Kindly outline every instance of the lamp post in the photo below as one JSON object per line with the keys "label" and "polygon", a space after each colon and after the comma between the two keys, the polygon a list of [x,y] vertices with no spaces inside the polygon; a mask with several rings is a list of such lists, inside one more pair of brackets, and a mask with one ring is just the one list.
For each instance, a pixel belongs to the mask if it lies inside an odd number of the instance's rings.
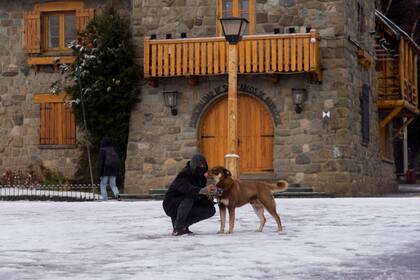
{"label": "lamp post", "polygon": [[237,84],[238,57],[237,44],[241,39],[246,29],[248,23],[247,19],[235,17],[220,18],[223,33],[229,44],[228,47],[228,134],[227,138],[228,142],[228,152],[225,156],[225,166],[232,174],[232,178],[239,178],[239,166],[238,143],[238,131],[237,127],[238,111]]}

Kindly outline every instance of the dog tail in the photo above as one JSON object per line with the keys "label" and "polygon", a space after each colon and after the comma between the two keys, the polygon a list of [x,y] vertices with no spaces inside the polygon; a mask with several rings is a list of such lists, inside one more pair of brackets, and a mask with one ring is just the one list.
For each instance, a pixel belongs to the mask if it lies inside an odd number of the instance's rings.
{"label": "dog tail", "polygon": [[289,185],[287,181],[283,180],[279,180],[276,184],[277,185],[272,184],[271,186],[270,184],[270,188],[275,191],[279,191],[282,192],[287,190]]}

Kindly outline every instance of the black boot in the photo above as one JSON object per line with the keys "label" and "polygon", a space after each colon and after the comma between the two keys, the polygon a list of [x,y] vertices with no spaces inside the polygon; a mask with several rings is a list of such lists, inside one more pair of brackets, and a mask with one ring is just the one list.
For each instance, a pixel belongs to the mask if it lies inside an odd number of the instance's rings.
{"label": "black boot", "polygon": [[174,229],[172,233],[172,236],[179,236],[184,235],[188,233],[187,228],[183,227],[179,229]]}

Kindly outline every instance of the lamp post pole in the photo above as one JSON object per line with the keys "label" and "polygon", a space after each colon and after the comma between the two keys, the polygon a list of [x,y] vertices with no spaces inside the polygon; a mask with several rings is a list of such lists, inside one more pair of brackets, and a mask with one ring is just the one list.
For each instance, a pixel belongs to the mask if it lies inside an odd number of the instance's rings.
{"label": "lamp post pole", "polygon": [[241,39],[245,31],[248,21],[244,18],[230,17],[220,19],[222,30],[228,43],[228,129],[227,137],[228,145],[228,152],[225,156],[225,166],[231,173],[233,178],[238,179],[239,177],[239,160],[240,156],[238,154],[238,108],[237,85],[238,57],[238,49],[237,44]]}
{"label": "lamp post pole", "polygon": [[237,85],[237,59],[238,61],[237,52],[237,44],[233,44],[229,43],[228,46],[228,133],[227,137],[228,143],[228,154],[225,155],[225,166],[232,174],[232,178],[239,179],[239,166],[238,143],[238,108]]}

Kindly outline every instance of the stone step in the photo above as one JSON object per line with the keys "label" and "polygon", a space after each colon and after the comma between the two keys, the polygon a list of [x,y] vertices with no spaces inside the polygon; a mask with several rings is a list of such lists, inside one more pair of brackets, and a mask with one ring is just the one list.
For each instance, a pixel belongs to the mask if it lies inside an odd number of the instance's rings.
{"label": "stone step", "polygon": [[[308,193],[313,192],[313,189],[308,187],[289,187],[287,190],[287,192],[294,193]],[[168,189],[150,189],[149,192],[150,195],[156,195],[165,194],[167,190]]]}
{"label": "stone step", "polygon": [[273,193],[273,194],[275,198],[334,198],[335,196],[334,194],[321,192],[290,192],[286,191],[288,192],[277,192]]}
{"label": "stone step", "polygon": [[150,194],[120,194],[121,201],[122,200],[150,200],[154,199],[154,196]]}
{"label": "stone step", "polygon": [[[275,192],[273,193],[274,197],[279,198],[334,198],[335,196],[334,194],[319,192],[299,192],[295,191],[297,192]],[[163,193],[145,194],[122,194],[121,197],[122,200],[163,200],[165,193],[161,192]]]}

